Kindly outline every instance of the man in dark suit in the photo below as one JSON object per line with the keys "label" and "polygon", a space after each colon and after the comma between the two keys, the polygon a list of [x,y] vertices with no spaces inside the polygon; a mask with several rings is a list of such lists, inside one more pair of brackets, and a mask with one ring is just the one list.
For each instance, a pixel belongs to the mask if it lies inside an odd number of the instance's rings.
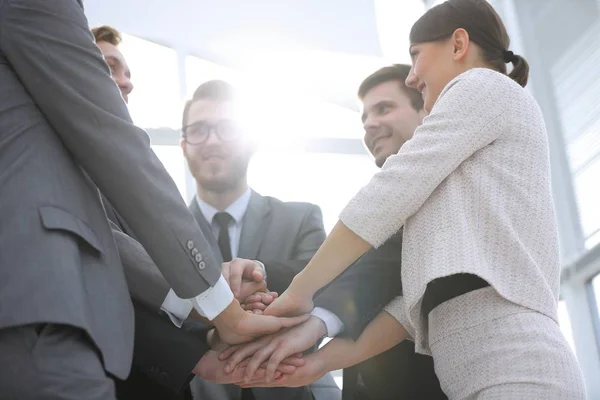
{"label": "man in dark suit", "polygon": [[[188,384],[193,375],[192,371],[200,359],[210,348],[206,342],[207,328],[187,320],[179,330],[166,315],[161,315],[136,295],[136,290],[150,291],[157,296],[156,301],[161,304],[169,289],[165,282],[162,300],[158,290],[152,291],[153,286],[140,278],[145,275],[137,275],[126,270],[135,316],[135,328],[133,361],[131,371],[126,380],[116,379],[116,396],[121,400],[143,398],[147,400],[192,399]],[[94,39],[110,69],[111,77],[121,92],[123,100],[128,104],[128,97],[133,89],[130,70],[126,60],[119,48],[122,39],[120,33],[110,26],[101,26],[91,29]],[[139,267],[147,263],[152,264],[151,271],[160,274],[147,254],[137,242],[137,237],[127,223],[112,206],[106,197],[102,196],[102,201],[112,227],[121,260],[128,269],[131,264]]]}
{"label": "man in dark suit", "polygon": [[[196,183],[197,192],[190,204],[190,208],[211,246],[218,261],[223,261],[223,275],[228,277],[235,293],[237,284],[232,281],[248,266],[263,270],[270,290],[282,292],[286,289],[294,275],[303,268],[323,242],[325,235],[320,208],[312,204],[297,202],[283,202],[275,198],[259,195],[248,186],[247,177],[248,164],[255,150],[251,137],[239,124],[238,109],[240,105],[234,89],[229,83],[216,80],[207,82],[198,87],[190,101],[186,104],[182,119],[183,133],[181,144],[183,152]],[[340,392],[331,376],[327,375],[311,389],[307,387],[299,388],[256,389],[244,391],[242,399],[272,400],[301,399],[334,400],[340,398]],[[196,398],[227,399],[240,399],[240,389],[235,386],[224,386],[196,379],[192,384]]]}
{"label": "man in dark suit", "polygon": [[[258,339],[253,343],[245,345],[245,349],[233,358],[236,362],[261,350],[261,354],[252,361],[261,363],[277,351],[277,358],[306,350],[324,335],[335,336],[340,332],[356,339],[372,319],[394,298],[402,294],[401,277],[401,257],[402,233],[398,232],[378,249],[370,251],[315,297],[315,310],[322,310],[317,314],[321,320],[314,316],[303,324],[286,331]],[[405,142],[410,139],[424,117],[423,101],[419,92],[405,86],[405,81],[410,69],[408,65],[394,65],[380,69],[365,79],[361,85],[358,94],[363,106],[362,120],[365,130],[365,145],[374,157],[377,166],[381,167],[389,156],[397,153]],[[433,358],[415,353],[413,342],[406,341],[380,355],[344,371],[344,383],[343,398],[349,400],[407,399],[446,399],[433,370]]]}
{"label": "man in dark suit", "polygon": [[174,183],[151,149],[147,135],[133,125],[117,87],[111,82],[108,68],[88,28],[80,0],[0,0],[0,172],[0,305],[0,392],[5,398],[32,399],[114,399],[114,377],[122,379],[128,375],[132,359],[134,318],[126,282],[113,236],[98,193],[99,188],[127,223],[178,296],[190,300],[197,312],[213,320],[224,340],[238,342],[268,331],[275,331],[291,321],[263,317],[245,312],[233,298],[207,242],[180,196]]}

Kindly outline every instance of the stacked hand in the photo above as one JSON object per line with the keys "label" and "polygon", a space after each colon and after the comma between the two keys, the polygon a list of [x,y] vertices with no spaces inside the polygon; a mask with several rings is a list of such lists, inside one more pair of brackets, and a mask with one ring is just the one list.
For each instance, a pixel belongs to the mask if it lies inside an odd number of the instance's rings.
{"label": "stacked hand", "polygon": [[[276,293],[267,291],[263,266],[252,260],[235,259],[223,265],[223,275],[230,285],[236,299],[215,321],[221,340],[221,345],[208,352],[194,371],[209,380],[250,385],[278,385],[284,382],[290,385],[299,384],[308,379],[317,379],[327,372],[318,356],[306,357],[310,364],[305,368],[302,353],[316,344],[326,333],[326,327],[319,318],[307,316],[313,307],[312,293],[305,293],[293,284],[279,298]],[[220,318],[234,312],[236,317]],[[295,374],[282,381],[284,374]],[[253,342],[247,343],[257,337],[261,337]],[[236,321],[233,325],[226,321]],[[214,356],[217,349],[221,353]]]}
{"label": "stacked hand", "polygon": [[[221,341],[216,331],[213,330],[209,332],[208,341],[212,349],[207,352],[199,361],[193,371],[196,374],[207,380],[222,384],[226,384],[231,383],[240,384],[244,382],[245,371],[248,363],[247,361],[239,364],[229,373],[225,373],[224,369],[226,362],[219,359],[219,352],[227,349],[227,345]],[[304,360],[298,354],[285,359],[278,368],[275,374],[276,380],[284,374],[291,374],[299,367],[304,366]],[[255,371],[254,378],[248,383],[256,384],[264,381],[266,370],[266,364]]]}
{"label": "stacked hand", "polygon": [[223,275],[229,284],[235,297],[232,303],[213,321],[220,335],[221,340],[230,345],[244,343],[252,340],[257,337],[276,332],[283,328],[288,328],[308,320],[308,315],[300,315],[290,318],[271,315],[267,316],[260,315],[273,300],[277,298],[277,293],[267,292],[264,269],[260,263],[251,260],[235,259],[230,262],[223,264],[222,271]]}
{"label": "stacked hand", "polygon": [[259,314],[277,297],[277,293],[268,291],[265,279],[265,272],[262,265],[255,261],[251,260],[237,258],[222,264],[222,274],[228,283],[235,297],[240,303],[243,309]]}

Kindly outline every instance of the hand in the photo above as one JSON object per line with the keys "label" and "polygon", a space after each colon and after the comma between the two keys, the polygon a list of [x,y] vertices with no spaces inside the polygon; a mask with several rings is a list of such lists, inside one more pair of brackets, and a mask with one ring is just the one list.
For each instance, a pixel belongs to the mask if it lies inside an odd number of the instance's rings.
{"label": "hand", "polygon": [[[321,350],[304,357],[304,365],[297,367],[293,373],[289,374],[275,374],[276,378],[269,382],[256,377],[250,382],[245,381],[237,384],[242,388],[261,387],[300,387],[309,385],[321,378],[328,372],[327,364],[324,356]],[[262,373],[259,369],[259,374],[262,375]]]}
{"label": "hand", "polygon": [[274,301],[278,297],[278,293],[274,292],[258,292],[246,297],[242,304],[242,308],[247,311],[251,311],[258,314],[262,314],[266,307]]}
{"label": "hand", "polygon": [[283,328],[289,328],[304,322],[310,317],[306,315],[290,318],[286,318],[270,316],[258,315],[244,311],[238,302],[235,298],[226,309],[213,320],[222,341],[230,345],[238,344],[250,341],[255,337],[273,333],[278,331]]}
{"label": "hand", "polygon": [[237,346],[230,347],[223,351],[219,357],[220,360],[228,360],[225,370],[226,373],[232,373],[239,364],[251,357],[246,368],[246,381],[252,378],[261,365],[268,360],[266,375],[266,383],[275,378],[275,373],[280,363],[288,357],[306,350],[315,345],[319,339],[323,337],[327,332],[326,326],[322,320],[312,315],[307,322],[278,333],[261,338],[251,343]]}
{"label": "hand", "polygon": [[296,277],[295,277],[288,289],[281,294],[277,299],[264,310],[264,315],[277,316],[296,316],[308,313],[315,307],[312,299],[312,293],[307,292],[303,292],[300,288],[296,288],[294,284]]}
{"label": "hand", "polygon": [[[240,286],[240,289],[237,295],[233,296],[243,305],[247,304],[247,298],[252,298],[253,295],[260,293],[267,293],[271,296],[273,292],[268,292],[267,286],[265,281],[259,282],[249,281],[243,280]],[[273,299],[271,298],[271,303]]]}
{"label": "hand", "polygon": [[[222,274],[228,283],[236,299],[240,300],[242,280],[258,283],[264,283],[264,291],[266,291],[265,272],[260,264],[252,260],[235,258],[231,261],[222,264]],[[255,290],[253,293],[257,292],[259,290]]]}
{"label": "hand", "polygon": [[[239,364],[235,370],[230,374],[226,374],[224,371],[225,362],[218,359],[219,352],[212,350],[208,350],[197,364],[192,373],[200,376],[204,379],[220,384],[239,383],[243,383],[245,373],[246,363]],[[296,369],[304,364],[303,358],[299,357],[290,357],[283,362],[275,375],[279,378],[283,374],[293,373]],[[253,383],[263,380],[266,369],[263,367],[257,371],[256,378]]]}

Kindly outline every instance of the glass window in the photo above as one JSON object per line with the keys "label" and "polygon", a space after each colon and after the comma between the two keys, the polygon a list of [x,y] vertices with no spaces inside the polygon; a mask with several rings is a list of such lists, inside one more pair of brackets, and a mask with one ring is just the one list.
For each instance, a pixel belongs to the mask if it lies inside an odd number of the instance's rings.
{"label": "glass window", "polygon": [[[592,279],[591,283],[595,301],[596,303],[595,305],[597,314],[595,318],[600,318],[600,273],[599,273]],[[599,337],[600,336],[600,332],[598,332]],[[600,342],[600,337],[598,339]]]}
{"label": "glass window", "polygon": [[574,183],[580,214],[584,236],[586,239],[586,247],[589,248],[598,243],[600,231],[600,157],[597,157],[594,161],[585,168],[574,175]]}
{"label": "glass window", "polygon": [[365,155],[354,155],[319,153],[288,153],[263,151],[256,154],[250,165],[248,178],[250,186],[263,195],[273,196],[284,201],[305,201],[319,205],[323,213],[325,229],[329,232],[338,220],[339,213],[356,192],[366,184],[378,169],[371,158]]}
{"label": "glass window", "polygon": [[561,330],[572,350],[575,354],[575,347],[571,323],[566,304],[564,300],[560,300],[558,307],[558,313],[559,325]]}
{"label": "glass window", "polygon": [[176,128],[180,126],[180,116],[182,108],[182,103],[178,65],[178,59],[176,51],[170,48],[132,36],[124,34],[120,49],[129,65],[132,74],[131,78],[134,88],[129,98],[129,110],[135,124],[144,128],[150,128],[167,127]]}
{"label": "glass window", "polygon": [[212,62],[193,56],[187,56],[185,60],[186,86],[186,99],[190,99],[198,86],[207,81],[216,79],[223,80],[235,85],[239,83],[239,76],[234,70]]}
{"label": "glass window", "polygon": [[176,184],[183,198],[187,201],[186,176],[186,166],[180,146],[164,145],[151,145],[152,148],[159,159],[163,164],[165,168],[169,173]]}

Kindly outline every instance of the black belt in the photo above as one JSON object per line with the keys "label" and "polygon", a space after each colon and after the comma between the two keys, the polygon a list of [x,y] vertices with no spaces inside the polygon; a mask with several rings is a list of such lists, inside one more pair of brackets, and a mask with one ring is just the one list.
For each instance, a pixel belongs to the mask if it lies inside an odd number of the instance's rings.
{"label": "black belt", "polygon": [[473,274],[462,273],[435,279],[428,283],[424,296],[421,311],[426,318],[432,310],[441,304],[447,301],[459,296],[475,290],[490,286],[488,282],[478,276]]}

